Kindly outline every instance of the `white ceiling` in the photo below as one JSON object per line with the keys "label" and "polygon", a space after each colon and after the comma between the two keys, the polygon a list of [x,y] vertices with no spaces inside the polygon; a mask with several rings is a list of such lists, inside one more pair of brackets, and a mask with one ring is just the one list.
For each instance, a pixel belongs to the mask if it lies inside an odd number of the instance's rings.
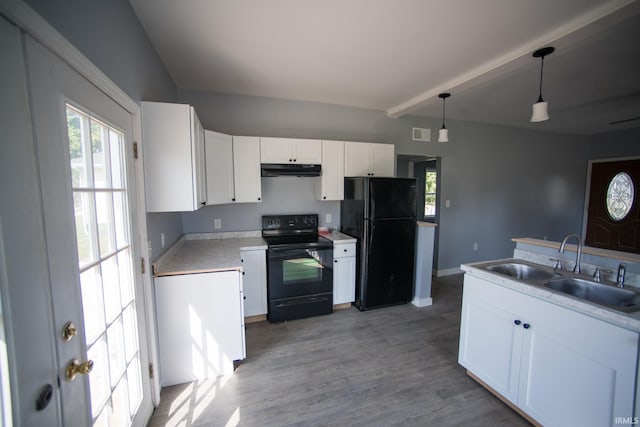
{"label": "white ceiling", "polygon": [[[443,107],[436,94],[451,91],[452,97],[447,100],[447,118],[476,121],[575,134],[592,134],[640,126],[640,119],[612,126],[608,123],[640,116],[640,1],[630,0],[235,0],[129,0],[178,88],[319,102],[383,110],[392,118],[409,114],[440,118]],[[540,123],[529,123],[531,105],[538,97],[540,60],[531,57],[533,50],[552,44],[557,51],[545,59],[543,95],[548,102],[551,120]]]}

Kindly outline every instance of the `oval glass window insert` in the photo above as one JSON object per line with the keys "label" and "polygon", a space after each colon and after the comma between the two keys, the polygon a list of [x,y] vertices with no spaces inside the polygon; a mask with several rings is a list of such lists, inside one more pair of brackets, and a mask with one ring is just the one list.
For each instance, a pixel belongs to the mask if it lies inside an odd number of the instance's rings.
{"label": "oval glass window insert", "polygon": [[630,212],[634,198],[634,188],[632,179],[626,172],[618,172],[612,179],[609,184],[606,197],[606,205],[609,216],[614,220],[618,221],[623,219]]}

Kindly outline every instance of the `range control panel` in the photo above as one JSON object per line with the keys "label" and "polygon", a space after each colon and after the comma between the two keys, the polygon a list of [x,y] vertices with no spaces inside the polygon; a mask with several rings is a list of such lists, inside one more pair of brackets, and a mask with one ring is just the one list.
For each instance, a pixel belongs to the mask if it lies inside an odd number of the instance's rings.
{"label": "range control panel", "polygon": [[298,230],[317,229],[318,225],[318,214],[303,214],[299,215],[282,215],[262,216],[262,230]]}

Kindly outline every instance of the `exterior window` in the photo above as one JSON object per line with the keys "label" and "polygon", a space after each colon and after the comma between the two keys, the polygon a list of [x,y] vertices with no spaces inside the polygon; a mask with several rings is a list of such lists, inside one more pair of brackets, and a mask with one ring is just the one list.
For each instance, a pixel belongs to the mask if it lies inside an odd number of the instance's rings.
{"label": "exterior window", "polygon": [[606,196],[606,205],[609,216],[615,221],[619,221],[625,218],[630,211],[633,203],[634,195],[634,186],[631,178],[626,172],[620,172],[612,178],[609,184]]}
{"label": "exterior window", "polygon": [[425,174],[425,202],[424,217],[435,217],[436,213],[436,182],[437,174],[435,170],[427,170]]}

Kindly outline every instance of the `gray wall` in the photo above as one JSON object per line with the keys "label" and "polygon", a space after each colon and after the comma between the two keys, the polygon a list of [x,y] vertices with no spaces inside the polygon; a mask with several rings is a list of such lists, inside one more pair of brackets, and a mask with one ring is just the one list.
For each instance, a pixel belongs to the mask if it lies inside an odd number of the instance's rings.
{"label": "gray wall", "polygon": [[[178,89],[178,101],[194,105],[205,128],[237,135],[299,137],[395,143],[397,154],[438,156],[442,157],[442,179],[439,233],[438,270],[457,268],[461,263],[512,256],[514,245],[509,239],[523,236],[561,240],[564,234],[581,230],[584,185],[590,144],[587,138],[467,122],[446,121],[450,132],[450,143],[416,143],[411,141],[411,128],[415,126],[438,129],[441,120],[409,116],[393,120],[380,111],[306,102],[202,92]],[[250,204],[230,207],[209,207],[194,213],[183,214],[183,228],[185,232],[211,231],[212,217],[221,218],[224,225],[247,221],[245,228],[253,228],[264,208]],[[292,200],[305,194],[301,191],[281,206],[295,210]],[[450,200],[450,208],[444,208],[444,200]],[[473,243],[478,243],[478,251],[473,250]]]}
{"label": "gray wall", "polygon": [[[176,101],[176,87],[144,31],[128,0],[91,1],[77,0],[26,0],[26,2],[90,60],[121,89],[135,101],[148,100],[171,102]],[[182,233],[181,214],[149,214],[147,227],[152,249],[151,258],[155,258],[160,252],[160,232],[164,232],[168,243],[175,242]]]}
{"label": "gray wall", "polygon": [[640,156],[640,128],[628,130],[611,132],[590,136],[589,159],[597,159],[636,156]]}
{"label": "gray wall", "polygon": [[[254,231],[261,230],[261,216],[273,214],[287,214],[318,213],[320,224],[332,228],[337,228],[340,220],[340,203],[335,201],[319,201],[314,199],[314,186],[316,178],[282,177],[275,177],[271,178],[262,178],[262,202],[230,205],[208,206],[197,211],[182,214],[183,228],[184,233],[194,233],[228,231]],[[220,218],[222,222],[222,229],[213,229],[214,218]],[[331,214],[331,223],[326,222],[326,214]]]}

